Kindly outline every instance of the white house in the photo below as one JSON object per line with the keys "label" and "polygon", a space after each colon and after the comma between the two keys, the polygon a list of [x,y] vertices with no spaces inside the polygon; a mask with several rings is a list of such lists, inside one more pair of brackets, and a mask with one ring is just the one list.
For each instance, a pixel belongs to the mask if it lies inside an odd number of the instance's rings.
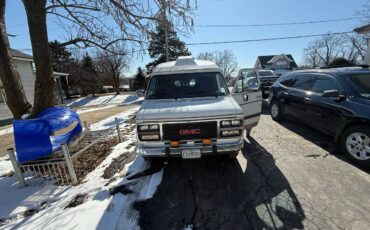
{"label": "white house", "polygon": [[287,72],[294,70],[296,70],[298,67],[294,59],[290,54],[287,55],[283,54],[279,54],[281,55],[276,55],[258,56],[254,67],[256,69],[265,69],[272,70],[274,71],[276,75],[281,75]]}
{"label": "white house", "polygon": [[[32,56],[15,50],[11,49],[11,54],[13,58],[14,63],[20,75],[21,81],[23,87],[28,101],[33,105],[34,99],[34,94],[35,80],[36,78],[34,65]],[[6,98],[2,82],[0,81],[0,121],[11,120],[13,117],[11,112],[6,104]],[[59,103],[63,103],[64,95],[61,86],[60,78],[69,76],[67,74],[54,72],[54,77],[57,83],[56,88],[56,97]]]}
{"label": "white house", "polygon": [[[370,24],[367,24],[367,25],[354,29],[354,31],[360,34],[370,34]],[[365,57],[364,64],[369,65],[370,65],[370,39],[367,39],[367,46],[368,44],[367,52]]]}

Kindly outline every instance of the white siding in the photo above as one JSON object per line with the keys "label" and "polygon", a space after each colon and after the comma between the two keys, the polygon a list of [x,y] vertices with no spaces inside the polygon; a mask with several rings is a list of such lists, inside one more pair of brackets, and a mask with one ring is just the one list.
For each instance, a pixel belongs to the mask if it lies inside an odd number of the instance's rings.
{"label": "white siding", "polygon": [[368,46],[364,62],[364,64],[369,65],[370,65],[370,38],[368,41]]}
{"label": "white siding", "polygon": [[12,115],[7,105],[2,103],[1,105],[0,103],[0,120],[4,120],[7,119],[12,118]]}
{"label": "white siding", "polygon": [[[19,72],[22,84],[28,101],[32,104],[33,104],[34,97],[35,77],[36,79],[35,74],[32,67],[32,63],[29,59],[28,61],[24,60],[20,60],[14,59],[14,63],[16,67]],[[12,118],[12,115],[7,105],[5,104],[0,104],[0,120],[11,118]]]}
{"label": "white siding", "polygon": [[31,61],[15,60],[15,64],[19,72],[21,78],[21,82],[23,86],[27,99],[32,105],[33,103],[34,97],[34,93],[35,81],[36,77],[32,67],[32,63]]}

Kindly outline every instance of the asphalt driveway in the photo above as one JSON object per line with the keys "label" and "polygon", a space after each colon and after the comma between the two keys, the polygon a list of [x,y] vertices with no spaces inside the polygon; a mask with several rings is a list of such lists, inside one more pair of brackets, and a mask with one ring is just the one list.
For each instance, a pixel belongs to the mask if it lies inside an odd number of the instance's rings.
{"label": "asphalt driveway", "polygon": [[304,125],[290,121],[279,123],[272,121],[266,110],[259,124],[252,132],[252,137],[245,140],[245,147],[236,160],[228,160],[224,158],[205,158],[198,160],[184,160],[178,159],[170,160],[164,168],[163,178],[153,198],[145,201],[136,202],[135,207],[140,212],[139,223],[143,229],[183,229],[188,226],[197,229],[352,229],[369,229],[370,223],[370,179],[369,172],[349,163],[345,157],[341,155],[332,139]]}

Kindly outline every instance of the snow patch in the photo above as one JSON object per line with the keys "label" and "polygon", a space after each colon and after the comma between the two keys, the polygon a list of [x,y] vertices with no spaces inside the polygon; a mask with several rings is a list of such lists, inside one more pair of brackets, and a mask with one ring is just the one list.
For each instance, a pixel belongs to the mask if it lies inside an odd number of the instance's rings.
{"label": "snow patch", "polygon": [[75,107],[88,106],[94,106],[106,104],[129,104],[134,103],[142,99],[143,98],[139,98],[135,95],[130,95],[124,94],[126,95],[110,95],[95,97],[89,96],[76,99],[68,103],[67,102],[67,106]]}
{"label": "snow patch", "polygon": [[[135,132],[131,132],[126,135],[127,140],[115,146],[112,151],[100,165],[93,171],[86,176],[82,184],[76,186],[60,187],[45,183],[29,185],[25,188],[20,189],[15,176],[0,178],[0,202],[1,206],[0,213],[0,218],[11,218],[32,209],[38,210],[38,212],[30,216],[11,221],[0,227],[6,229],[123,229],[139,229],[138,222],[139,215],[138,211],[133,209],[133,204],[138,201],[152,198],[163,177],[163,169],[151,175],[142,176],[128,181],[126,177],[120,178],[118,173],[114,176],[119,178],[115,182],[107,183],[111,180],[102,177],[106,168],[113,162],[113,160],[128,151],[133,151],[134,146],[131,146],[136,138]],[[135,113],[138,109],[138,107],[103,120],[95,124],[90,127],[94,130],[111,127],[115,126],[114,117],[120,117],[120,123],[124,123],[121,128],[126,128],[132,124],[125,123],[128,116]],[[144,171],[152,165],[143,159],[141,155],[138,155],[133,162],[125,165],[126,175],[134,175]],[[127,185],[132,192],[125,195],[120,193],[110,196],[109,189],[119,185]],[[0,158],[0,173],[12,171],[12,166],[7,157]],[[64,209],[75,197],[82,194],[87,194],[85,202],[77,206]]]}
{"label": "snow patch", "polygon": [[10,128],[7,128],[0,130],[0,136],[3,135],[13,133],[13,127],[8,127]]}
{"label": "snow patch", "polygon": [[[0,160],[0,177],[4,175],[14,171],[11,163],[8,156],[4,157],[1,157]],[[0,187],[1,189],[1,185]]]}

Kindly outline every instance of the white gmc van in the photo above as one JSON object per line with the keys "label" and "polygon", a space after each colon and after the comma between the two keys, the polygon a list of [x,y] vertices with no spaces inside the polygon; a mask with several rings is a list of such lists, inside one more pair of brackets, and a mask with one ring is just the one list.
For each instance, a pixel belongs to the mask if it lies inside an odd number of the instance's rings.
{"label": "white gmc van", "polygon": [[153,157],[167,157],[178,156],[184,158],[199,158],[206,155],[214,155],[227,154],[231,157],[236,157],[243,146],[244,140],[244,130],[249,130],[258,124],[261,111],[262,97],[259,85],[259,79],[257,71],[250,69],[241,69],[231,95],[219,67],[212,62],[192,59],[192,57],[179,57],[176,61],[160,64],[153,70],[149,86],[144,100],[137,116],[137,122],[138,152],[146,159]]}

